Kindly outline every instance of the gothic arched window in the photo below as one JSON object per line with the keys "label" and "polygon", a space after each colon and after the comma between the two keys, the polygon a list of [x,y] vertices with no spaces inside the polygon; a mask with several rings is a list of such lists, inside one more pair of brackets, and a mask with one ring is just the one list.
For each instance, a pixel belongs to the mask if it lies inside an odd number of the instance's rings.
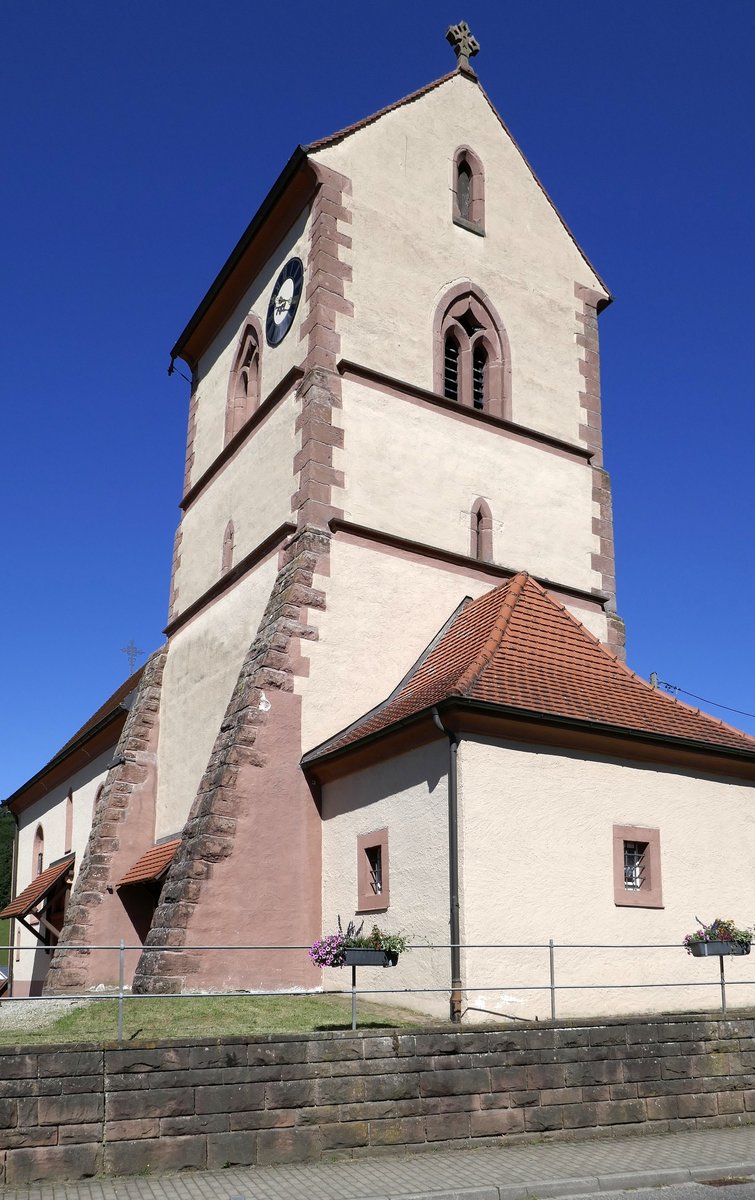
{"label": "gothic arched window", "polygon": [[437,310],[434,325],[434,390],[446,398],[473,409],[507,419],[511,419],[511,364],[508,338],[498,315],[486,296],[471,284],[461,284],[453,288],[446,296]]}
{"label": "gothic arched window", "polygon": [[241,428],[259,405],[260,393],[260,362],[261,328],[257,319],[249,317],[244,327],[230,376],[226,409],[225,432],[224,442],[227,443]]}
{"label": "gothic arched window", "polygon": [[233,521],[232,520],[227,523],[224,535],[222,552],[221,575],[225,575],[231,568],[233,564],[235,533]]}
{"label": "gothic arched window", "polygon": [[44,861],[44,834],[42,826],[39,824],[34,836],[33,851],[32,874],[32,878],[35,878],[42,873]]}
{"label": "gothic arched window", "polygon": [[480,498],[475,503],[471,511],[470,530],[470,556],[480,561],[487,562],[493,562],[492,519],[491,511],[485,500]]}
{"label": "gothic arched window", "polygon": [[484,175],[481,161],[469,147],[462,146],[456,152],[453,162],[453,207],[452,214],[454,222],[480,234],[484,234]]}

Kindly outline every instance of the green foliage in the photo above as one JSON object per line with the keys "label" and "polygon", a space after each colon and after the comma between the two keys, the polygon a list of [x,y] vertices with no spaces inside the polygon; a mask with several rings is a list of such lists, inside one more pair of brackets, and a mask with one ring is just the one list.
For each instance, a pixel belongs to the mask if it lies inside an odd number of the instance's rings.
{"label": "green foliage", "polygon": [[11,813],[7,808],[0,806],[0,909],[7,905],[11,897],[13,850],[15,831],[15,823]]}

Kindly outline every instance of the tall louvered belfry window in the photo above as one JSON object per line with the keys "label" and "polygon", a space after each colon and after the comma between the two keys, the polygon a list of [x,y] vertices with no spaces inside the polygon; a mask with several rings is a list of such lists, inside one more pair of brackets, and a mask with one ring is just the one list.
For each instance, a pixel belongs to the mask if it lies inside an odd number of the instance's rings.
{"label": "tall louvered belfry window", "polygon": [[436,312],[435,330],[434,387],[444,398],[476,411],[507,418],[511,417],[511,356],[505,331],[490,301],[472,285],[457,285]]}
{"label": "tall louvered belfry window", "polygon": [[444,395],[446,399],[457,401],[459,397],[459,345],[457,339],[452,333],[445,337],[444,354]]}
{"label": "tall louvered belfry window", "polygon": [[474,345],[472,359],[473,363],[472,372],[473,407],[478,410],[483,410],[485,406],[485,391],[487,359],[487,352],[483,343],[479,341]]}

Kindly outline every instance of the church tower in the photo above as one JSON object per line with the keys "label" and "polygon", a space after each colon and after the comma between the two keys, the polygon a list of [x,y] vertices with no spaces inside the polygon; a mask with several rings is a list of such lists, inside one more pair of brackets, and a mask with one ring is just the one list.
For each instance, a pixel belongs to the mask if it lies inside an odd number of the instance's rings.
{"label": "church tower", "polygon": [[[195,951],[181,946],[305,945],[321,933],[321,855],[318,804],[300,768],[301,756],[382,700],[461,603],[525,569],[615,653],[622,654],[622,623],[616,615],[610,489],[601,451],[597,316],[611,296],[575,241],[482,88],[470,61],[479,48],[463,22],[447,32],[457,58],[455,70],[379,113],[295,152],[173,348],[192,373],[184,492],[173,561],[167,643],[148,665],[125,732],[123,762],[111,770],[72,901],[62,941],[134,940],[135,916],[119,883],[139,855],[173,841],[175,852],[154,910],[138,915],[148,934],[133,980],[139,990],[317,985],[318,973],[300,952]],[[96,963],[72,952],[56,958],[50,987],[93,982]]]}

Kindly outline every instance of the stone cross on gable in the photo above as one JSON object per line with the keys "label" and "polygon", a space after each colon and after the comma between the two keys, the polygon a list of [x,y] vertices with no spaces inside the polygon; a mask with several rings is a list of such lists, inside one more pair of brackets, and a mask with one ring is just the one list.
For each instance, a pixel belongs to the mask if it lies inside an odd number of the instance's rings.
{"label": "stone cross on gable", "polygon": [[478,54],[480,48],[479,43],[473,35],[467,22],[462,21],[457,24],[450,26],[446,33],[446,39],[452,46],[457,58],[457,67],[461,70],[475,73],[468,60]]}
{"label": "stone cross on gable", "polygon": [[144,654],[145,652],[137,647],[132,638],[126,647],[122,648],[121,651],[128,656],[130,674],[133,674],[136,660],[140,656]]}

